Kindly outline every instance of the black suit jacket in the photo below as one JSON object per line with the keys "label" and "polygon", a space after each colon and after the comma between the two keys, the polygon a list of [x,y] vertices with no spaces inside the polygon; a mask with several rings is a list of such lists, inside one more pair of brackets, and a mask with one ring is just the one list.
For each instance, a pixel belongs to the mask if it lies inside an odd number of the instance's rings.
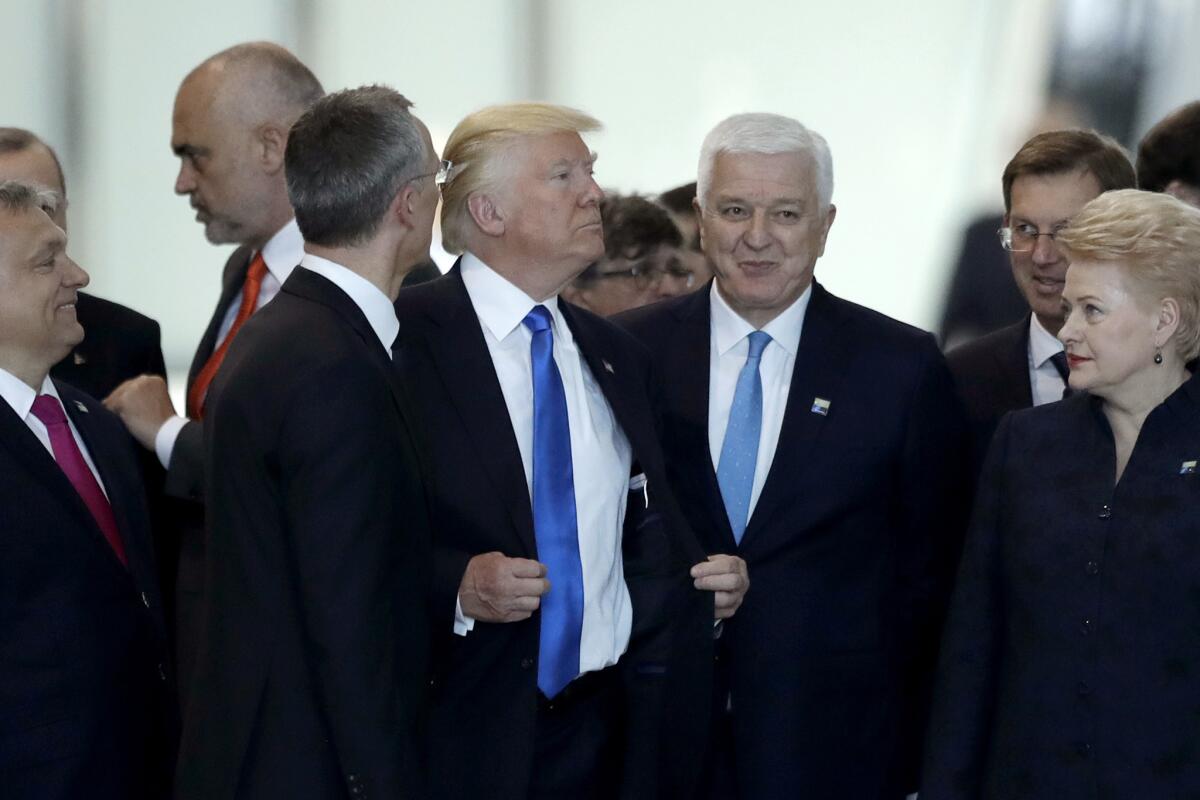
{"label": "black suit jacket", "polygon": [[1001,214],[976,217],[964,231],[959,254],[952,272],[940,326],[941,341],[951,346],[965,342],[1009,324],[1028,309],[1028,304],[1014,281],[1008,256],[998,240],[997,231],[1004,221]]}
{"label": "black suit jacket", "polygon": [[998,429],[987,461],[945,635],[920,800],[1124,798],[1179,798],[1200,796],[1200,595],[1200,477],[1194,466],[1200,454],[1200,378],[1193,378],[1147,416],[1121,479],[1114,487],[1115,455],[1111,431],[1098,399],[1084,394],[1008,415]]}
{"label": "black suit jacket", "polygon": [[421,697],[427,681],[426,568],[430,558],[425,501],[404,393],[392,363],[358,306],[334,284],[306,269],[295,270],[277,297],[241,329],[211,387],[206,423],[209,559],[206,566],[206,623],[184,728],[177,787],[179,798],[421,798],[414,740]]}
{"label": "black suit jacket", "polygon": [[159,324],[152,319],[121,305],[79,291],[76,306],[77,317],[85,332],[84,340],[65,358],[50,370],[54,379],[65,382],[99,399],[103,399],[122,382],[142,374],[152,374],[167,378],[161,346]]}
{"label": "black suit jacket", "polygon": [[[507,625],[478,622],[465,638],[452,634],[457,593],[468,562],[475,555],[497,550],[511,557],[537,558],[530,499],[520,455],[504,398],[478,319],[457,267],[445,277],[401,291],[396,305],[402,328],[398,362],[407,385],[417,387],[424,428],[433,442],[430,466],[436,493],[433,506],[435,552],[431,610],[435,651],[430,720],[425,739],[434,798],[526,798],[532,769],[540,615]],[[633,631],[629,648],[620,663],[629,718],[623,780],[625,796],[668,797],[657,787],[663,683],[673,681],[672,649],[712,640],[712,596],[693,590],[686,570],[704,556],[684,530],[669,492],[650,402],[650,363],[645,350],[609,322],[558,300],[577,344],[632,447],[635,471],[646,474],[648,506],[640,489],[629,496],[622,543],[624,573],[633,604]],[[699,657],[692,666],[703,672],[709,661]],[[674,625],[669,635],[665,623],[669,617]]]}
{"label": "black suit jacket", "polygon": [[967,414],[972,433],[973,459],[978,472],[1000,419],[1009,411],[1032,407],[1033,399],[1028,364],[1030,314],[1026,315],[1021,321],[956,348],[947,353],[946,359]]}
{"label": "black suit jacket", "polygon": [[[712,464],[708,434],[710,339],[710,288],[624,314],[617,320],[651,349],[661,379],[663,443],[672,485],[690,524],[709,553],[737,553],[747,561],[752,585],[735,617],[727,621],[717,648],[728,666],[738,787],[741,798],[896,798],[915,787],[920,739],[940,623],[967,510],[964,486],[965,427],[948,372],[932,336],[841,299],[814,284],[804,323],[778,445],[771,469],[740,545],[735,544]],[[827,414],[813,408],[817,397],[829,401]]]}
{"label": "black suit jacket", "polygon": [[175,738],[165,639],[145,502],[133,444],[120,421],[89,396],[55,381],[65,409],[79,431],[102,479],[125,547],[129,568],[122,566],[82,500],[52,456],[5,402],[0,404],[0,626],[0,794],[11,800],[71,800],[82,797],[112,800],[168,797]]}
{"label": "black suit jacket", "polygon": [[[175,649],[181,695],[181,706],[185,715],[202,621],[205,541],[204,536],[204,422],[191,419],[178,434],[168,467],[165,482],[170,522],[177,538],[177,569],[175,577],[174,619]],[[223,270],[221,295],[195,353],[188,375],[186,390],[189,394],[195,379],[215,349],[220,326],[230,305],[241,292],[253,253],[252,247],[240,247],[231,254]]]}

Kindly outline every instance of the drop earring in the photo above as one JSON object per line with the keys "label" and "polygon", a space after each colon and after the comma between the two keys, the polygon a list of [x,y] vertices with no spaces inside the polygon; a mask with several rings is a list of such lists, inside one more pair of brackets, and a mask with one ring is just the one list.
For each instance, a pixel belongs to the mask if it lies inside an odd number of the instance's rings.
{"label": "drop earring", "polygon": [[1156,352],[1153,359],[1155,364],[1162,364],[1163,362],[1162,354],[1160,349],[1156,349]]}

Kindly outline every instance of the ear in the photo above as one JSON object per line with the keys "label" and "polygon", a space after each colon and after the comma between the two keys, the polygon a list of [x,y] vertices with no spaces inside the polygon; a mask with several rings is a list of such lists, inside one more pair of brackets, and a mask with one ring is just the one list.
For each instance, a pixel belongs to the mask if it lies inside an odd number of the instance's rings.
{"label": "ear", "polygon": [[820,257],[824,255],[826,240],[830,229],[835,219],[837,210],[835,205],[830,204],[823,221],[820,235],[820,239],[817,257]]}
{"label": "ear", "polygon": [[405,228],[413,228],[418,205],[418,192],[412,183],[405,183],[389,205],[386,217],[397,220]]}
{"label": "ear", "polygon": [[275,175],[284,169],[284,157],[287,140],[287,131],[271,123],[266,123],[257,129],[258,158],[263,169],[267,174]]}
{"label": "ear", "polygon": [[1179,327],[1181,316],[1179,303],[1173,298],[1167,297],[1160,302],[1158,312],[1154,337],[1155,347],[1160,348],[1164,347]]}
{"label": "ear", "polygon": [[495,237],[503,236],[505,229],[504,211],[496,203],[493,195],[482,193],[477,193],[469,196],[467,202],[468,210],[472,218],[481,231],[487,235]]}

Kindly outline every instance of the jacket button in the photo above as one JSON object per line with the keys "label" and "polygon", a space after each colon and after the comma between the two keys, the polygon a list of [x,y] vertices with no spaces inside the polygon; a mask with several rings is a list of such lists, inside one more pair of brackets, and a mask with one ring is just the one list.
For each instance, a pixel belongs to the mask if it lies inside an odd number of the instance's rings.
{"label": "jacket button", "polygon": [[1107,519],[1111,518],[1112,514],[1111,509],[1109,505],[1103,505],[1101,510],[1097,516],[1101,519]]}
{"label": "jacket button", "polygon": [[165,682],[167,680],[167,676],[164,664],[160,663],[158,665],[158,671],[160,679]]}
{"label": "jacket button", "polygon": [[1076,752],[1082,757],[1087,758],[1091,756],[1093,748],[1091,744],[1084,742],[1076,745]]}
{"label": "jacket button", "polygon": [[1092,623],[1090,619],[1084,619],[1081,624],[1081,634],[1085,636],[1090,635]]}
{"label": "jacket button", "polygon": [[1088,561],[1085,567],[1086,574],[1091,575],[1095,575],[1099,573],[1099,566],[1098,562],[1094,561]]}
{"label": "jacket button", "polygon": [[534,664],[534,660],[529,657],[525,657],[520,661],[522,669],[528,670],[532,668]]}
{"label": "jacket button", "polygon": [[1091,689],[1089,685],[1084,682],[1080,682],[1077,687],[1078,696],[1085,697],[1091,694]]}

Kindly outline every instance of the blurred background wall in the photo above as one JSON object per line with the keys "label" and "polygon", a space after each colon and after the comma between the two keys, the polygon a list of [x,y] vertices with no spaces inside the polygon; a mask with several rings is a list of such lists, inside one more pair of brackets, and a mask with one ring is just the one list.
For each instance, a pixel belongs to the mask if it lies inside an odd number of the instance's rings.
{"label": "blurred background wall", "polygon": [[184,75],[203,58],[238,41],[267,38],[293,49],[331,90],[373,82],[389,83],[413,100],[439,146],[460,117],[483,104],[537,98],[581,107],[607,124],[589,143],[600,153],[597,176],[604,187],[653,194],[694,179],[699,144],[709,127],[733,112],[767,110],[794,116],[825,135],[833,149],[838,217],[817,277],[835,292],[916,325],[936,330],[951,266],[966,221],[1000,207],[999,176],[1006,161],[1031,131],[1052,97],[1130,146],[1165,111],[1200,96],[1200,3],[1186,0],[927,0],[918,3],[757,0],[738,7],[706,0],[478,0],[214,0],[188,5],[148,0],[0,0],[6,45],[0,49],[0,124],[32,128],[60,150],[69,184],[72,255],[93,275],[92,291],[158,318],[176,391],[218,294],[220,269],[229,249],[208,246],[185,200],[171,193],[178,164],[168,146],[173,95]]}

